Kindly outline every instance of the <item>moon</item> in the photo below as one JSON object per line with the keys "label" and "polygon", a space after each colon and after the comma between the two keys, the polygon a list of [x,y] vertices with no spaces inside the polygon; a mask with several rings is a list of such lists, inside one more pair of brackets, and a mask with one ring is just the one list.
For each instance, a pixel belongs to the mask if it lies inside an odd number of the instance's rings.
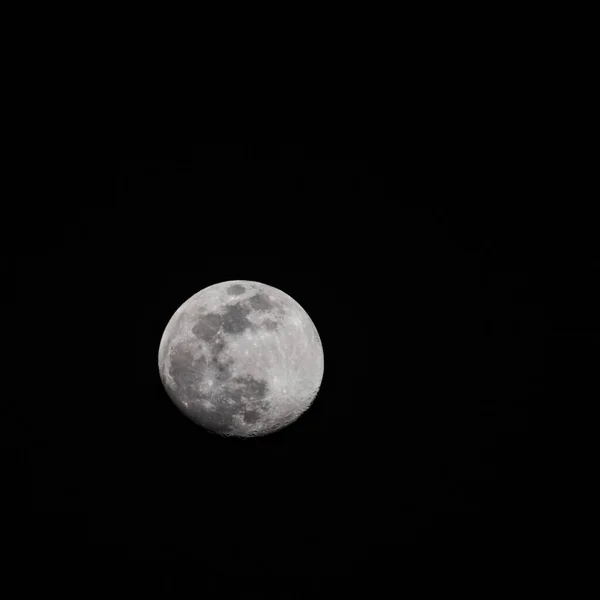
{"label": "moon", "polygon": [[324,372],[324,356],[320,337],[314,324],[306,312],[293,298],[274,287],[254,281],[235,280],[214,284],[193,295],[178,308],[166,326],[159,347],[158,364],[161,380],[169,397],[184,415],[210,432],[226,436],[249,437],[267,435],[291,424],[311,405],[319,390]]}

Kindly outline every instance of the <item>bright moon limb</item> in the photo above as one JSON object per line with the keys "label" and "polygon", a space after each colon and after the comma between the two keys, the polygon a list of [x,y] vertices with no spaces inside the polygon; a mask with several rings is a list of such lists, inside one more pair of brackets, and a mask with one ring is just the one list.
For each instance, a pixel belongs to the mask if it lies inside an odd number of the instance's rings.
{"label": "bright moon limb", "polygon": [[244,437],[259,436],[274,432],[294,422],[312,403],[320,388],[324,369],[324,356],[321,341],[314,324],[304,309],[288,295],[273,287],[257,282],[238,280],[215,284],[202,290],[183,303],[171,318],[164,331],[159,348],[158,366],[162,382],[171,399],[186,416],[208,430],[219,434]]}

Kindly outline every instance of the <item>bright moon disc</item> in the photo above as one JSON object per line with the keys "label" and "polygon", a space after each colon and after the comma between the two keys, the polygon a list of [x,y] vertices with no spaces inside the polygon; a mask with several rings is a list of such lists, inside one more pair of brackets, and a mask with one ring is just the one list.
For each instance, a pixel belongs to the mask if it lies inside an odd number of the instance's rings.
{"label": "bright moon disc", "polygon": [[160,343],[158,362],[161,379],[168,394],[177,407],[193,421],[212,432],[224,435],[246,437],[266,435],[291,424],[308,408],[316,396],[322,380],[324,368],[323,348],[316,328],[309,316],[298,303],[282,291],[262,283],[240,280],[220,283],[205,288],[182,304],[167,324]]}

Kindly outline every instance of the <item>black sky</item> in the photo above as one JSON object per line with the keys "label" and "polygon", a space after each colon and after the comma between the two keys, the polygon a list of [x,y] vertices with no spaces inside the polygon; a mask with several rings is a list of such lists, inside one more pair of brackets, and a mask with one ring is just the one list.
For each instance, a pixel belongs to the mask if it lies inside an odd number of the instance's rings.
{"label": "black sky", "polygon": [[[292,571],[301,563],[302,571],[343,572],[351,566],[391,569],[403,555],[428,547],[451,549],[454,544],[503,546],[518,529],[525,545],[535,537],[540,449],[534,442],[544,358],[543,329],[547,323],[529,239],[528,216],[506,203],[507,173],[490,162],[440,161],[417,146],[410,152],[342,150],[315,145],[252,146],[220,144],[188,146],[174,153],[135,149],[114,164],[115,197],[81,203],[45,251],[21,257],[11,289],[31,299],[31,318],[40,318],[40,308],[30,297],[37,287],[57,294],[48,301],[52,318],[39,321],[62,367],[43,370],[54,400],[23,382],[29,406],[15,409],[8,436],[16,470],[28,474],[17,506],[27,505],[44,551],[80,548],[95,555],[153,559],[190,557],[210,573]],[[304,306],[319,330],[326,357],[322,388],[311,409],[292,426],[267,438],[243,441],[210,435],[182,417],[163,391],[157,369],[158,344],[169,317],[184,300],[210,284],[230,279],[258,280],[283,290]]]}

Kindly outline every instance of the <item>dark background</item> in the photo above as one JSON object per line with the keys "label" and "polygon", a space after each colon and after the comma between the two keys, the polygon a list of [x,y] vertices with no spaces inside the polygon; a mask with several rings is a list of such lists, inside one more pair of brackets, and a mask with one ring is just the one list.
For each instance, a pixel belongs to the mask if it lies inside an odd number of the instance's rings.
{"label": "dark background", "polygon": [[[54,357],[52,362],[29,359],[4,433],[10,465],[23,482],[12,497],[16,514],[27,506],[27,530],[35,542],[26,552],[143,559],[191,559],[204,573],[344,573],[353,568],[393,570],[401,557],[421,552],[493,554],[539,547],[543,539],[542,513],[548,452],[541,440],[544,371],[552,361],[547,354],[562,330],[545,301],[550,285],[534,240],[535,212],[521,201],[531,185],[531,168],[498,146],[493,157],[473,147],[432,148],[416,143],[403,151],[388,146],[262,145],[221,144],[168,147],[126,147],[102,175],[116,184],[112,196],[98,200],[93,194],[72,212],[66,211],[43,251],[19,254],[6,306],[22,306]],[[268,437],[250,440],[225,439],[205,432],[182,416],[163,391],[157,368],[158,343],[169,318],[184,300],[210,284],[231,279],[257,280],[282,289],[304,307],[316,325],[324,347],[325,371],[321,389],[312,407],[293,425]],[[44,290],[43,309],[35,290]],[[47,382],[40,396],[39,380]]]}

